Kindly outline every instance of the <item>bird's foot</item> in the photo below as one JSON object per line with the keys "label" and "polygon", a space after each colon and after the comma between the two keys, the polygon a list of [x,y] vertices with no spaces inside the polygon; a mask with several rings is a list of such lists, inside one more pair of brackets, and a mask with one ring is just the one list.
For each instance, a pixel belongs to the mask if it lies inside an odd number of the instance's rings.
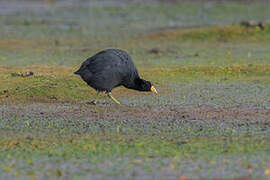
{"label": "bird's foot", "polygon": [[97,105],[97,100],[93,100],[91,101],[86,103],[86,104],[93,105]]}
{"label": "bird's foot", "polygon": [[121,103],[116,99],[112,96],[111,92],[109,92],[107,93],[108,97],[110,97],[116,104],[121,105]]}

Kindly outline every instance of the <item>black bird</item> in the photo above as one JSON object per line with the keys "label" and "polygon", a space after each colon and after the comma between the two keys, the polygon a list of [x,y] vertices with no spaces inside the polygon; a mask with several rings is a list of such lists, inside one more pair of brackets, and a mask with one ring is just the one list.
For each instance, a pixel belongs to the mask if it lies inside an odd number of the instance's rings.
{"label": "black bird", "polygon": [[152,91],[158,93],[154,87],[151,82],[141,79],[131,57],[128,53],[120,49],[106,49],[99,52],[93,56],[84,61],[78,71],[73,73],[80,75],[83,80],[90,86],[99,92],[104,91],[115,103],[120,104],[111,94],[112,89],[121,85],[127,88],[136,90],[141,91]]}

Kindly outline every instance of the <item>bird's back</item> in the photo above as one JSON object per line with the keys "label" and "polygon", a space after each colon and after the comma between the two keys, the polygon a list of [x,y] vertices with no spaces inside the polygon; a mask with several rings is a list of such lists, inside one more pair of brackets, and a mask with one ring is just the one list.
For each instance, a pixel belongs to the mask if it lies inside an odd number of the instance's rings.
{"label": "bird's back", "polygon": [[132,59],[128,53],[122,50],[118,49],[107,49],[98,53],[84,61],[81,66],[79,70],[74,73],[79,74],[83,79],[89,85],[97,90],[102,91],[111,91],[115,87],[122,85],[128,86],[128,83],[133,82],[134,78],[138,77],[138,73],[136,68],[132,60]]}

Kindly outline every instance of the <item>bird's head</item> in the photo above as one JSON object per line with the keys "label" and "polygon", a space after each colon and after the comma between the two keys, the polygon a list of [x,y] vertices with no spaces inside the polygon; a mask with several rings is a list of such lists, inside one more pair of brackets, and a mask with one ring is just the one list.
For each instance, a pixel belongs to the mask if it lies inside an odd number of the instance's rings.
{"label": "bird's head", "polygon": [[148,81],[138,78],[140,79],[136,79],[135,83],[136,87],[136,90],[143,91],[151,91],[157,94],[158,94],[157,91],[150,81]]}

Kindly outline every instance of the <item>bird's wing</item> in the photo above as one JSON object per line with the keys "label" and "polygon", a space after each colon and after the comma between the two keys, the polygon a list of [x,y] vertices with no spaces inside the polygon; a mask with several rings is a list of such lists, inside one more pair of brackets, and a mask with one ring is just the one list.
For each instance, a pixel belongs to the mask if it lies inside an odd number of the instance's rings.
{"label": "bird's wing", "polygon": [[127,82],[131,81],[136,77],[139,75],[130,55],[128,55],[125,51],[117,49],[106,49],[108,50],[104,50],[89,58],[83,63],[81,67],[84,71],[91,72],[91,73],[99,76],[99,77],[115,79],[119,80],[120,84],[122,83],[120,82]]}

